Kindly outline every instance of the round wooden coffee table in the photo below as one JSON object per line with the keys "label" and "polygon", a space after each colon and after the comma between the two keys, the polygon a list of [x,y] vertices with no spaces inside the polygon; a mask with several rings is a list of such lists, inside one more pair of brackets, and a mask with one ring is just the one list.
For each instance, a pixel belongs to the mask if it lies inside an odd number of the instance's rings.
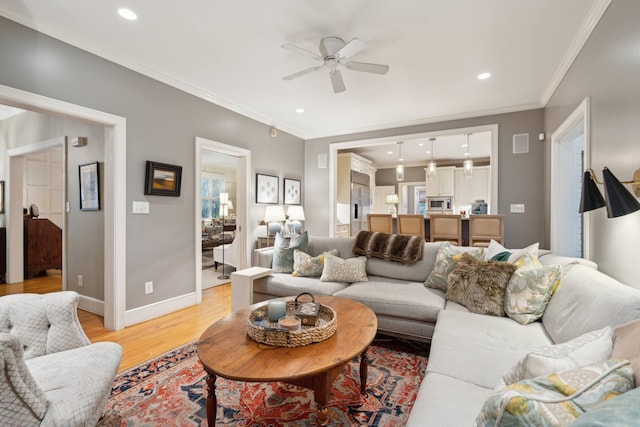
{"label": "round wooden coffee table", "polygon": [[328,340],[300,347],[275,347],[256,342],[247,335],[245,323],[249,313],[264,302],[235,312],[214,323],[201,335],[198,345],[198,355],[208,375],[207,379],[208,391],[206,401],[207,420],[210,426],[215,426],[217,407],[217,400],[215,394],[215,383],[217,376],[233,380],[251,382],[265,382],[280,381],[312,389],[317,407],[318,424],[325,426],[328,422],[328,411],[326,407],[333,382],[344,366],[355,357],[360,356],[360,370],[361,394],[365,394],[367,373],[366,351],[374,338],[377,328],[377,320],[375,315],[369,308],[358,302],[344,298],[324,296],[316,296],[316,301],[333,308],[337,316],[337,330]]}

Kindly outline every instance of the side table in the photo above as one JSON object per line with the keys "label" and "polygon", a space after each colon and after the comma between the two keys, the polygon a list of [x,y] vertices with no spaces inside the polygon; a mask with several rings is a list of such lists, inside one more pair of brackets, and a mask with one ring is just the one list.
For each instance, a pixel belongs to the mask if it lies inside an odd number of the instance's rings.
{"label": "side table", "polygon": [[273,270],[269,268],[259,267],[252,267],[236,271],[231,273],[231,309],[234,311],[247,307],[253,303],[253,284],[254,280],[265,277],[271,274]]}

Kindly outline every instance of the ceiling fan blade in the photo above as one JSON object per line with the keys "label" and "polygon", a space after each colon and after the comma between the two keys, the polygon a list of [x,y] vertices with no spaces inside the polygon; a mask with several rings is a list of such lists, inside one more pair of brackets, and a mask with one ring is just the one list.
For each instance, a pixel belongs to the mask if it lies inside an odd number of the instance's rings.
{"label": "ceiling fan blade", "polygon": [[385,75],[389,70],[389,66],[385,65],[368,63],[356,62],[348,62],[343,64],[347,69],[357,71],[372,73],[381,75]]}
{"label": "ceiling fan blade", "polygon": [[344,46],[337,52],[336,51],[335,57],[339,60],[343,60],[348,58],[356,54],[366,47],[367,45],[366,43],[356,38],[355,38],[349,42]]}
{"label": "ceiling fan blade", "polygon": [[341,71],[333,69],[330,73],[331,82],[333,87],[334,93],[340,93],[345,91],[347,89],[346,88],[340,72]]}
{"label": "ceiling fan blade", "polygon": [[312,59],[321,61],[324,59],[319,55],[303,48],[301,48],[292,44],[282,44],[281,47],[288,50],[295,52],[302,53],[306,55],[311,57]]}
{"label": "ceiling fan blade", "polygon": [[298,72],[287,76],[283,77],[284,80],[292,80],[306,74],[320,70],[324,66],[315,66],[317,67],[312,67]]}

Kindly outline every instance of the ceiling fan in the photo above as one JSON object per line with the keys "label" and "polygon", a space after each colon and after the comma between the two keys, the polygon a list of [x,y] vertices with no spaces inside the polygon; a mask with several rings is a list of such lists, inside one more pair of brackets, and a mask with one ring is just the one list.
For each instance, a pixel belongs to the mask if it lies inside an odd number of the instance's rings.
{"label": "ceiling fan", "polygon": [[287,76],[283,77],[284,80],[291,80],[326,67],[330,70],[330,77],[334,92],[339,93],[346,90],[340,71],[337,67],[342,66],[350,70],[365,72],[382,75],[386,74],[390,66],[378,64],[349,61],[350,57],[356,54],[366,47],[367,43],[355,38],[346,44],[341,38],[335,37],[325,37],[320,41],[319,46],[320,55],[291,44],[282,44],[282,48],[305,54],[315,60],[324,62],[318,66],[312,67]]}

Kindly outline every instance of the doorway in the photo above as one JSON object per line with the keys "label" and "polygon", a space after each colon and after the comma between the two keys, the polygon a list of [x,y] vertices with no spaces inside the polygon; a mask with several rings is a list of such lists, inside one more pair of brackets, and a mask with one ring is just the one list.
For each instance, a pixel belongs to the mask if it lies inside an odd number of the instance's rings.
{"label": "doorway", "polygon": [[[226,267],[218,265],[218,272],[213,274],[216,278],[227,275],[233,263],[233,269],[239,270],[247,267],[250,259],[250,235],[247,231],[250,217],[249,187],[251,168],[251,154],[249,150],[203,138],[195,137],[195,195],[196,289],[197,304],[202,302],[202,289],[207,287],[203,273],[203,261],[207,262],[203,248],[203,239],[208,238],[211,233],[218,239],[222,236],[221,242],[223,247]],[[226,203],[221,203],[220,193],[226,193]],[[212,165],[209,171],[203,169],[204,162]],[[217,284],[228,283],[231,279],[220,279]],[[222,262],[217,259],[209,261],[214,263],[210,268],[215,268],[215,262]],[[232,241],[228,243],[226,239],[233,233]],[[215,227],[221,227],[221,232],[217,234]],[[222,253],[220,247],[217,253]]]}
{"label": "doorway", "polygon": [[[103,312],[105,328],[112,330],[125,328],[126,267],[126,118],[80,106],[2,85],[0,85],[0,103],[46,114],[57,115],[104,126],[104,150],[105,156],[104,173],[104,300],[100,307]],[[7,204],[6,224],[9,228],[12,221],[19,221],[23,218],[21,206],[17,213]],[[12,195],[8,192],[6,196],[10,203]],[[7,268],[10,268],[10,253]]]}
{"label": "doorway", "polygon": [[589,215],[583,215],[578,212],[581,194],[582,178],[583,171],[590,166],[589,145],[590,147],[589,122],[589,98],[586,98],[560,126],[552,135],[551,209],[551,250],[558,255],[590,258],[588,227]]}

